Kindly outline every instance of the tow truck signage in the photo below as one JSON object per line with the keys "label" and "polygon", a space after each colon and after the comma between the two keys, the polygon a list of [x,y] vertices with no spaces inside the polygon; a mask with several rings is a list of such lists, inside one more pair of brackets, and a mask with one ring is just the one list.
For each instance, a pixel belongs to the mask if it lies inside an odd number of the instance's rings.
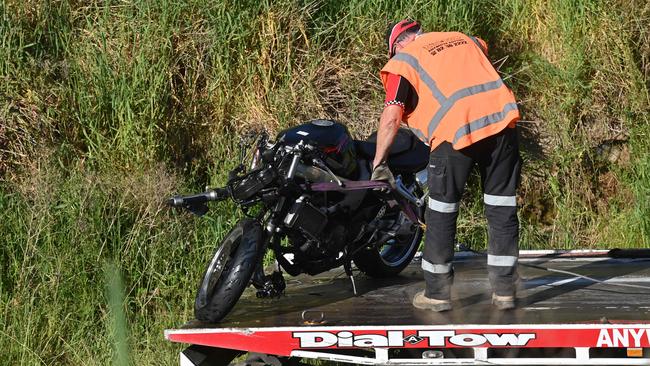
{"label": "tow truck signage", "polygon": [[650,324],[554,324],[552,325],[515,325],[431,326],[341,327],[295,327],[273,328],[250,328],[180,329],[167,332],[167,338],[171,341],[284,356],[290,356],[295,350],[315,351],[319,349],[384,348],[464,348],[555,347],[585,347],[590,348],[623,347],[650,348]]}
{"label": "tow truck signage", "polygon": [[293,332],[292,337],[299,339],[299,347],[303,349],[315,348],[376,347],[408,347],[412,346],[421,347],[518,347],[525,346],[536,337],[536,333],[495,333],[491,332],[483,333],[458,332],[454,330],[422,330],[407,334],[403,331],[395,330],[393,331],[381,331],[374,333],[368,333],[356,334],[350,331],[331,332],[327,331],[315,331]]}
{"label": "tow truck signage", "polygon": [[644,347],[650,343],[650,329],[601,329],[597,341],[596,347]]}

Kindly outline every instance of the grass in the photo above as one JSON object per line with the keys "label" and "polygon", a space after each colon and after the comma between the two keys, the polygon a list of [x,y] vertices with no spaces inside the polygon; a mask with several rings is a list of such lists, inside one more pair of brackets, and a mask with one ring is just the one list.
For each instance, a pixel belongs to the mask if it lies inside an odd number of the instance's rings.
{"label": "grass", "polygon": [[[164,341],[161,332],[190,318],[195,287],[210,253],[237,218],[231,205],[221,204],[201,221],[163,209],[160,200],[176,192],[186,192],[224,183],[226,170],[235,164],[238,135],[258,128],[273,132],[315,117],[332,118],[346,123],[359,138],[375,129],[383,96],[377,73],[385,61],[384,28],[390,21],[407,16],[419,19],[428,30],[459,30],[483,37],[490,46],[490,54],[521,103],[523,117],[520,125],[524,171],[521,188],[521,248],[647,247],[650,243],[650,95],[650,4],[643,1],[478,0],[412,1],[408,3],[374,0],[347,1],[199,1],[195,0],[99,1],[6,0],[0,3],[0,297],[0,363],[23,365],[175,364],[180,347]],[[481,249],[487,234],[475,175],[462,204],[458,240]]]}

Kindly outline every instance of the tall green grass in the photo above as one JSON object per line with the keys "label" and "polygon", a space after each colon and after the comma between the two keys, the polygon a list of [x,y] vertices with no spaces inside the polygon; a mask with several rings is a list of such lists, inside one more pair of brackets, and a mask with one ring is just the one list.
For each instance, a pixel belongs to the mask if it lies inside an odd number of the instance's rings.
{"label": "tall green grass", "polygon": [[[235,164],[238,135],[259,128],[272,132],[314,117],[333,118],[348,124],[358,138],[375,130],[383,99],[378,71],[386,60],[383,38],[386,24],[402,17],[418,18],[428,30],[459,30],[482,37],[490,44],[490,54],[521,103],[523,114],[520,128],[525,166],[521,189],[522,248],[647,247],[650,243],[650,132],[648,79],[650,75],[650,5],[643,1],[448,0],[399,2],[374,0],[348,1],[198,1],[194,0],[94,1],[0,1],[0,287],[0,363],[25,365],[56,364],[174,364],[180,347],[163,341],[161,331],[190,319],[195,286],[211,251],[236,219],[231,205],[220,204],[210,215],[199,220],[165,210],[160,202],[169,195],[224,183],[226,170]],[[458,240],[480,249],[487,240],[477,176],[463,201]]]}

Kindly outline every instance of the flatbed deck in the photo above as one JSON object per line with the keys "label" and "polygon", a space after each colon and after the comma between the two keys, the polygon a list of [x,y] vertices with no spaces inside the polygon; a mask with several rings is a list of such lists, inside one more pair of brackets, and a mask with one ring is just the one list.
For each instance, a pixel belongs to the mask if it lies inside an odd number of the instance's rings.
{"label": "flatbed deck", "polygon": [[[628,358],[624,364],[649,364],[650,330],[650,258],[612,258],[609,251],[568,254],[545,252],[522,253],[519,267],[518,308],[508,311],[498,311],[492,305],[485,258],[477,255],[458,255],[455,261],[455,280],[452,295],[453,310],[442,313],[416,309],[411,304],[412,297],[425,286],[418,257],[397,278],[375,279],[355,272],[357,296],[353,295],[351,283],[341,268],[319,275],[287,278],[286,294],[279,299],[257,299],[250,288],[222,323],[213,325],[191,321],[179,329],[166,331],[167,338],[173,341],[289,356],[310,357],[360,363],[380,363],[389,356],[383,352],[395,348],[441,349],[465,346],[477,350],[505,347],[565,348],[585,349],[605,347],[620,348],[641,348],[641,358]],[[353,338],[359,334],[374,334],[380,336],[373,342],[347,344],[345,339],[318,336],[300,335],[305,331],[319,331],[336,335],[342,332],[350,332]],[[424,331],[446,331],[469,333],[464,339],[443,338],[441,345],[430,340],[428,344],[417,337],[405,342],[408,337]],[[504,345],[484,337],[486,333],[535,334],[524,344],[525,337]],[[345,349],[349,350],[373,348],[375,357],[357,359],[352,356],[333,355],[332,350]],[[569,360],[593,360],[588,353],[577,351]],[[488,362],[488,354],[479,350],[472,359]],[[394,339],[383,347],[381,336]],[[278,342],[268,342],[264,335],[274,338]],[[312,348],[327,353],[312,354]],[[585,277],[577,277],[567,272],[575,273]],[[420,364],[420,360],[406,362]],[[402,332],[388,334],[389,330]],[[452,360],[445,358],[447,365]]]}

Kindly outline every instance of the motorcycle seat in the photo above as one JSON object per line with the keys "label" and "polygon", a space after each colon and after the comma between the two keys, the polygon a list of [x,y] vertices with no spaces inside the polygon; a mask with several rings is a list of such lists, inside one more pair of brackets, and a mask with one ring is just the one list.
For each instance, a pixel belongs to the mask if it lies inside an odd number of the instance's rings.
{"label": "motorcycle seat", "polygon": [[[410,173],[419,171],[425,168],[429,160],[429,147],[421,141],[409,129],[400,128],[397,133],[389,151],[389,156],[387,160],[388,166],[395,173],[404,172]],[[376,131],[365,141],[355,141],[356,150],[362,156],[371,162],[374,158],[376,149]]]}

